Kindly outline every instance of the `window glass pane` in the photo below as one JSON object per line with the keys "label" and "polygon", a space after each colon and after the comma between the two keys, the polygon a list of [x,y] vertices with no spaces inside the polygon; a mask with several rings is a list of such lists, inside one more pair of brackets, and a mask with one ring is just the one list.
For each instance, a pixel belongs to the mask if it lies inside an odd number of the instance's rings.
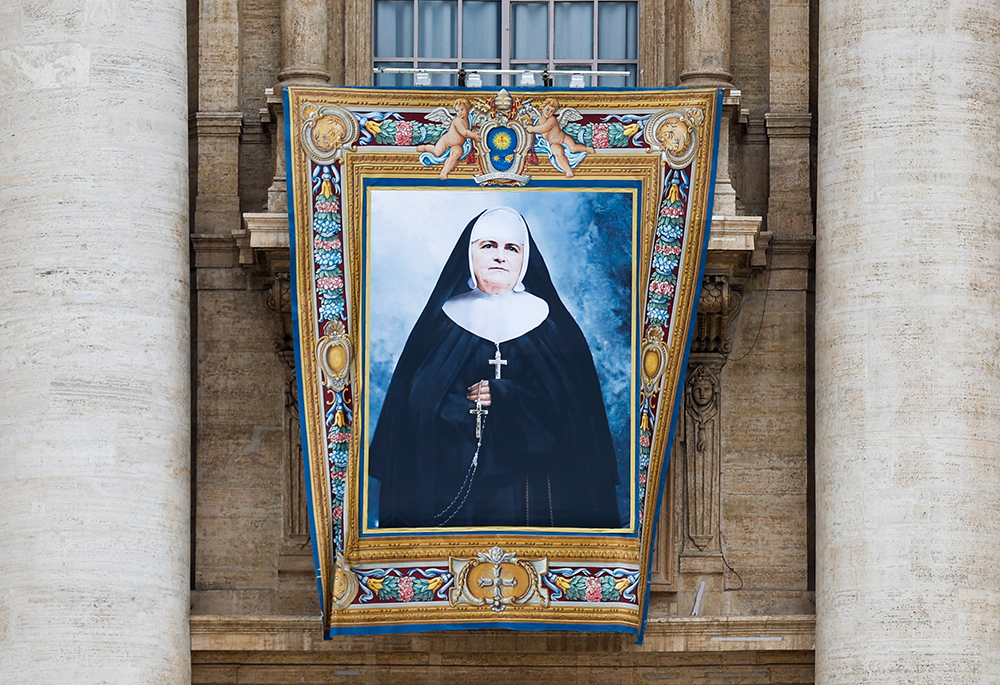
{"label": "window glass pane", "polygon": [[376,0],[374,8],[374,31],[375,35],[374,56],[379,57],[413,57],[413,0]]}
{"label": "window glass pane", "polygon": [[618,65],[612,64],[603,64],[598,67],[598,71],[630,71],[630,76],[598,76],[598,86],[615,87],[636,87],[636,66],[633,64],[622,64]]}
{"label": "window glass pane", "polygon": [[[413,74],[392,74],[376,73],[374,76],[374,85],[388,87],[409,86],[413,85]],[[406,68],[412,68],[412,62],[376,62],[374,66],[379,67]]]}
{"label": "window glass pane", "polygon": [[463,58],[501,58],[501,3],[497,0],[464,0],[462,7],[462,23]]}
{"label": "window glass pane", "polygon": [[[510,66],[511,69],[522,70],[530,70],[534,71],[547,69],[548,65],[544,63],[512,63]],[[521,74],[510,75],[510,86],[521,86]],[[543,87],[543,78],[541,73],[534,73],[535,87]]]}
{"label": "window glass pane", "polygon": [[598,45],[598,59],[636,59],[637,51],[637,2],[599,2]]}
{"label": "window glass pane", "polygon": [[[429,74],[431,81],[431,86],[449,86],[454,87],[458,85],[458,77],[457,73],[448,74],[436,73]],[[452,63],[424,62],[419,62],[418,68],[457,68],[457,63]],[[410,81],[409,85],[413,85],[413,75],[410,75]]]}
{"label": "window glass pane", "polygon": [[512,5],[512,58],[517,59],[547,59],[548,35],[548,8],[546,3],[524,3]]}
{"label": "window glass pane", "polygon": [[[553,74],[554,87],[568,88],[569,87],[572,74],[570,73]],[[560,64],[555,67],[559,72],[572,72],[574,69],[582,71],[589,71],[593,68],[589,65],[584,64],[578,65],[564,65]],[[592,85],[592,77],[588,74],[584,74],[585,83],[588,87]]]}
{"label": "window glass pane", "polygon": [[418,41],[419,57],[453,58],[457,57],[457,0],[419,0],[418,5],[419,16]]}
{"label": "window glass pane", "polygon": [[592,3],[576,2],[556,2],[554,10],[554,59],[593,59],[593,7]]}
{"label": "window glass pane", "polygon": [[[500,65],[497,63],[490,64],[486,63],[471,63],[465,62],[462,67],[468,72],[480,69],[499,69]],[[483,86],[497,86],[501,85],[501,74],[491,74],[481,73],[480,75],[482,80]],[[468,3],[464,3],[466,7]]]}

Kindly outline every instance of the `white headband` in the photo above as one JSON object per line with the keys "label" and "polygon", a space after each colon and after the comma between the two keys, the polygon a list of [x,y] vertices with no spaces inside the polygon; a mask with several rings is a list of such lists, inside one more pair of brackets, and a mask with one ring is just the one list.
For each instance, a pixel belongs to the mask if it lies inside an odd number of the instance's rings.
{"label": "white headband", "polygon": [[484,239],[494,239],[502,243],[517,243],[523,247],[523,258],[519,275],[513,290],[518,293],[524,290],[522,282],[527,270],[529,253],[529,244],[527,224],[521,214],[512,208],[501,206],[487,210],[480,215],[472,229],[469,247],[469,265],[470,271],[469,288],[475,291],[477,284],[472,258],[472,248],[476,241]]}

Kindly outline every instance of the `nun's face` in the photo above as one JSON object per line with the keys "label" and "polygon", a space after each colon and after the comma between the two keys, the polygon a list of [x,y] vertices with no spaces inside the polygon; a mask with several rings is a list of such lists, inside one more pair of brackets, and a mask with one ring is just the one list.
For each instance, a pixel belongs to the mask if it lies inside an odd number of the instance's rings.
{"label": "nun's face", "polygon": [[486,237],[475,241],[472,246],[472,261],[478,288],[488,294],[495,295],[509,292],[516,286],[523,261],[523,248],[522,244]]}

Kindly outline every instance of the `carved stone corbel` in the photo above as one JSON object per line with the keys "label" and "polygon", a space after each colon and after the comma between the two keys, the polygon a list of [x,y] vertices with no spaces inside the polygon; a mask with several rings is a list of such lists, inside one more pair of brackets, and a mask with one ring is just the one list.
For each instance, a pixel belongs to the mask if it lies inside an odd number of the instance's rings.
{"label": "carved stone corbel", "polygon": [[264,291],[264,305],[276,323],[276,334],[273,341],[275,349],[282,357],[290,368],[294,369],[294,362],[291,301],[291,293],[289,272],[275,272],[270,289]]}
{"label": "carved stone corbel", "polygon": [[714,269],[710,256],[709,268],[703,280],[683,398],[683,405],[674,453],[683,474],[679,474],[682,516],[680,569],[682,573],[705,574],[723,574],[724,566],[719,535],[720,523],[722,371],[733,345],[729,331],[743,304],[742,288],[754,266],[753,260],[757,234],[740,246],[742,250],[716,253]]}
{"label": "carved stone corbel", "polygon": [[276,351],[280,353],[290,352],[292,348],[292,331],[288,221],[284,214],[274,213],[243,213],[243,229],[231,231],[239,252],[239,262],[246,269],[252,286],[263,290],[263,304],[274,319],[277,327],[274,343]]}
{"label": "carved stone corbel", "polygon": [[[726,355],[732,350],[732,344],[729,333],[731,325],[742,305],[742,292],[733,287],[730,278],[723,274],[707,274],[703,279],[701,295],[691,350],[692,354],[712,353]],[[725,361],[724,355],[719,364],[719,368]]]}
{"label": "carved stone corbel", "polygon": [[314,576],[310,539],[306,487],[301,442],[300,424],[296,374],[293,361],[286,378],[285,389],[283,474],[283,526],[282,545],[279,557],[279,577],[283,582],[298,585],[311,585]]}

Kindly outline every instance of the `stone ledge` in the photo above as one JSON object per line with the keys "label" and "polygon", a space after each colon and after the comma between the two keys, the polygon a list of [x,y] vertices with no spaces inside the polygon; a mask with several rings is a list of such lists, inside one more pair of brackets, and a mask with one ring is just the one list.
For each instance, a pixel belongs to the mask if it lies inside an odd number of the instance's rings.
{"label": "stone ledge", "polygon": [[243,129],[243,113],[237,111],[229,112],[225,111],[219,112],[199,111],[189,115],[189,135],[206,136],[228,136],[239,137]]}
{"label": "stone ledge", "polygon": [[[286,213],[243,213],[244,228],[231,232],[238,246],[240,264],[265,270],[272,264],[287,265],[290,259],[288,221]],[[710,231],[707,268],[731,271],[735,268],[747,269],[752,266],[762,266],[764,262],[752,258],[761,247],[758,243],[762,218],[758,216],[713,216]]]}
{"label": "stone ledge", "polygon": [[751,252],[755,249],[756,241],[762,221],[762,217],[756,216],[713,216],[711,225],[708,249],[710,257],[713,252],[732,251],[746,251]]}
{"label": "stone ledge", "polygon": [[801,137],[809,137],[813,131],[814,118],[811,113],[803,112],[770,112],[765,114],[765,122],[769,138],[786,137],[796,138]]}
{"label": "stone ledge", "polygon": [[815,615],[777,616],[656,617],[648,619],[644,644],[633,648],[639,651],[682,651],[693,652],[716,651],[768,651],[813,650],[815,638]]}
{"label": "stone ledge", "polygon": [[[649,619],[643,645],[635,645],[630,636],[624,634],[552,633],[558,635],[577,637],[586,643],[597,637],[601,644],[614,651],[631,652],[700,652],[809,651],[814,647],[815,615],[662,617]],[[455,638],[457,632],[366,636],[330,641],[323,640],[320,618],[304,616],[236,616],[203,615],[190,617],[192,652],[256,651],[260,652],[369,650],[410,652],[416,649],[429,649],[428,640],[434,638]],[[489,639],[499,631],[468,631],[463,637]],[[475,644],[466,646],[465,651],[476,651]],[[519,633],[499,630],[508,637]]]}
{"label": "stone ledge", "polygon": [[244,228],[231,231],[239,251],[239,261],[241,265],[257,271],[262,275],[272,274],[276,270],[288,271],[290,260],[290,251],[289,228],[287,215],[280,213],[263,213],[243,213]]}

